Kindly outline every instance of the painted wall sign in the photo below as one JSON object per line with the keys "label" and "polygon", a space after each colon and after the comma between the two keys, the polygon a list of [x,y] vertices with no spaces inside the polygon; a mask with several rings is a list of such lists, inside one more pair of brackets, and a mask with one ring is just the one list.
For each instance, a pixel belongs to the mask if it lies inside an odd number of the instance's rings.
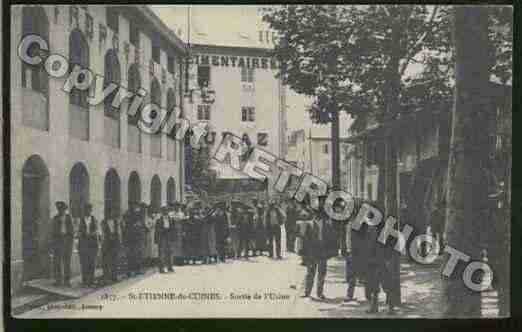
{"label": "painted wall sign", "polygon": [[266,57],[258,57],[236,56],[213,55],[201,54],[195,54],[193,57],[193,61],[196,65],[209,66],[234,67],[258,68],[261,69],[278,69],[278,65],[277,60]]}

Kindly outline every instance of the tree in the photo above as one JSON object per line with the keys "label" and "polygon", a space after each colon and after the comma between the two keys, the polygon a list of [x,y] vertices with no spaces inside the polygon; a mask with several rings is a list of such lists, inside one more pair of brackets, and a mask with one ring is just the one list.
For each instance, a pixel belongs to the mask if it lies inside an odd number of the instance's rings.
{"label": "tree", "polygon": [[279,77],[297,93],[316,97],[309,110],[312,121],[323,124],[331,123],[332,133],[332,180],[334,188],[340,188],[339,153],[339,112],[354,114],[364,111],[360,108],[350,107],[356,90],[350,79],[354,72],[356,63],[352,61],[357,55],[351,53],[355,25],[349,22],[353,17],[352,11],[355,7],[328,5],[320,6],[298,5],[288,5],[267,8],[264,18],[279,35],[279,42],[276,43],[273,54],[281,65]]}
{"label": "tree", "polygon": [[203,190],[207,192],[214,187],[213,186],[215,177],[215,175],[210,167],[210,150],[208,144],[202,142],[197,148],[193,148],[192,153],[192,165],[191,163],[192,170],[191,174],[192,174],[193,183],[198,190]]}
{"label": "tree", "polygon": [[[503,83],[511,81],[512,29],[512,13],[509,7],[490,8],[483,6],[461,6],[454,8],[453,29],[456,59],[454,103],[447,198],[448,203],[445,234],[448,244],[469,256],[471,260],[480,260],[482,246],[481,235],[495,232],[484,227],[501,227],[505,220],[490,220],[488,197],[491,192],[491,168],[490,154],[493,148],[489,140],[490,134],[495,132],[496,121],[491,121],[496,115],[491,108],[491,77],[497,78]],[[468,289],[462,279],[464,264],[459,264],[453,274],[444,280],[444,294],[446,301],[446,314],[464,318],[481,316],[481,293]],[[508,285],[500,285],[499,294],[501,306],[504,298],[509,289]],[[509,248],[502,246],[502,253],[497,253],[497,260],[506,255]],[[493,262],[498,269],[493,273],[500,272],[508,263],[500,264]],[[500,309],[506,314],[505,306]],[[504,281],[506,276],[499,276]]]}
{"label": "tree", "polygon": [[[372,5],[368,6],[295,6],[290,5],[272,9],[265,19],[280,34],[280,40],[275,47],[274,54],[281,63],[281,72],[286,83],[297,92],[317,97],[311,108],[312,120],[321,123],[332,122],[332,135],[333,151],[338,153],[338,115],[342,110],[361,120],[371,117],[382,123],[392,120],[400,113],[409,111],[424,103],[435,103],[451,95],[450,81],[451,61],[450,27],[446,8],[435,6]],[[397,191],[396,146],[392,136],[383,137],[384,155],[379,166],[379,200],[387,215],[397,215]],[[394,262],[395,302],[400,303],[399,255],[392,257]],[[334,153],[332,157],[333,163],[333,178],[339,181],[338,160]],[[413,64],[421,68],[415,76],[410,73]]]}

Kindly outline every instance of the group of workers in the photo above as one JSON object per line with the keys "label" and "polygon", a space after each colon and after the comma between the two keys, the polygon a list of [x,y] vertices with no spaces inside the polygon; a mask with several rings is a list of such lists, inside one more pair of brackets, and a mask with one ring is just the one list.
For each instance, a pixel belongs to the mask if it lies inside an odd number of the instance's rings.
{"label": "group of workers", "polygon": [[[159,208],[140,203],[131,203],[129,209],[122,215],[114,211],[106,211],[106,218],[99,223],[92,213],[94,208],[88,203],[84,208],[83,216],[73,222],[65,202],[56,202],[57,213],[53,219],[52,249],[54,270],[56,280],[55,285],[70,286],[71,266],[74,238],[79,239],[77,247],[81,265],[82,285],[92,287],[116,282],[121,274],[131,276],[143,274],[147,266],[156,265],[160,273],[173,271],[175,265],[224,262],[228,259],[247,259],[252,256],[267,255],[275,259],[282,259],[281,237],[282,233],[282,225],[285,225],[288,250],[293,251],[293,242],[295,238],[295,218],[287,218],[288,213],[292,214],[292,208],[284,209],[273,199],[266,201],[255,198],[250,200],[225,200],[209,204],[201,199],[185,204],[178,202]],[[99,259],[103,270],[103,277],[95,278],[95,270]]]}

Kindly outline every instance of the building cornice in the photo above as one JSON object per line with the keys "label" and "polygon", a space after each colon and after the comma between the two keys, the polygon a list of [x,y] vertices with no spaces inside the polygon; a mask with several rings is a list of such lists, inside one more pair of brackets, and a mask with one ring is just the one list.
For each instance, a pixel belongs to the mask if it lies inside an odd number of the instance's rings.
{"label": "building cornice", "polygon": [[236,46],[215,45],[211,44],[199,44],[190,44],[190,48],[191,52],[196,53],[200,52],[205,53],[210,53],[224,55],[232,55],[255,56],[263,56],[267,57],[271,56],[271,49],[267,48],[246,47]]}
{"label": "building cornice", "polygon": [[149,7],[148,5],[131,5],[119,6],[113,6],[117,8],[122,12],[129,15],[140,22],[139,19],[143,19],[141,22],[142,27],[148,23],[150,25],[147,30],[154,30],[160,34],[163,38],[175,51],[180,52],[186,55],[189,51],[186,43],[183,42]]}

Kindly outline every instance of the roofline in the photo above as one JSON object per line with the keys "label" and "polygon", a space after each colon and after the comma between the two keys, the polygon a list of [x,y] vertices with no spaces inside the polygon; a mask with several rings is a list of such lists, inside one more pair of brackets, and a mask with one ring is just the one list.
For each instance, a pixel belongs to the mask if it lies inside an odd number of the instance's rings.
{"label": "roofline", "polygon": [[268,48],[255,47],[233,46],[221,45],[213,44],[209,44],[191,43],[190,46],[191,51],[195,51],[199,49],[210,51],[214,51],[218,52],[220,51],[231,52],[235,52],[252,53],[257,54],[261,53],[265,56],[270,56],[272,49]]}
{"label": "roofline", "polygon": [[179,51],[183,53],[188,54],[189,50],[187,46],[160,18],[150,9],[148,5],[128,5],[124,6],[115,6],[123,9],[127,9],[131,8],[133,12],[139,15],[144,16],[163,37],[169,42]]}
{"label": "roofline", "polygon": [[[319,141],[329,141],[333,140],[329,137],[319,137],[314,136],[310,137],[306,137],[307,139]],[[339,137],[339,142],[343,143],[348,141],[349,139],[349,137],[341,137],[340,139]]]}

